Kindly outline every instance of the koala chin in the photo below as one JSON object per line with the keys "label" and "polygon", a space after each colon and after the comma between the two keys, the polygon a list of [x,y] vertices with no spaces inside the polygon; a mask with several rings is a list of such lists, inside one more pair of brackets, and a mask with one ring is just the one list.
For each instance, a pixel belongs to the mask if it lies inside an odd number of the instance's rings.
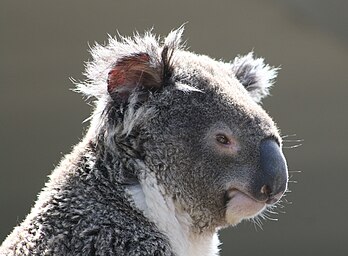
{"label": "koala chin", "polygon": [[183,28],[181,27],[162,39],[149,32],[129,38],[110,38],[106,45],[96,45],[91,49],[92,59],[86,65],[86,81],[77,83],[77,91],[83,94],[94,107],[90,120],[90,127],[81,142],[66,156],[52,173],[29,215],[5,240],[0,248],[0,255],[102,255],[211,256],[219,254],[217,233],[220,228],[236,225],[244,219],[250,219],[261,214],[268,208],[274,208],[287,189],[288,175],[286,161],[282,152],[282,140],[277,127],[271,118],[260,105],[261,99],[267,96],[277,74],[277,69],[265,64],[263,58],[255,58],[253,52],[228,62],[217,61],[207,56],[189,52],[181,42]]}
{"label": "koala chin", "polygon": [[266,208],[266,204],[263,202],[257,201],[251,197],[237,190],[231,190],[228,194],[229,199],[226,206],[226,219],[227,223],[231,225],[235,225],[242,221],[243,219],[252,218],[256,216],[260,213]]}

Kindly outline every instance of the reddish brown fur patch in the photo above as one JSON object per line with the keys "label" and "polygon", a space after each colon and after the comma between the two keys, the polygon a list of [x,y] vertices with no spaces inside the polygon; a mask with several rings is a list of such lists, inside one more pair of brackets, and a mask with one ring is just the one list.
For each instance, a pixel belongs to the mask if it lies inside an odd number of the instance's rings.
{"label": "reddish brown fur patch", "polygon": [[117,94],[123,98],[128,98],[133,89],[141,86],[148,89],[160,88],[161,84],[161,80],[160,76],[161,72],[156,68],[152,67],[150,63],[150,58],[148,54],[144,53],[140,53],[132,56],[125,57],[118,61],[115,66],[108,74],[107,85],[108,83],[108,91],[111,96]]}

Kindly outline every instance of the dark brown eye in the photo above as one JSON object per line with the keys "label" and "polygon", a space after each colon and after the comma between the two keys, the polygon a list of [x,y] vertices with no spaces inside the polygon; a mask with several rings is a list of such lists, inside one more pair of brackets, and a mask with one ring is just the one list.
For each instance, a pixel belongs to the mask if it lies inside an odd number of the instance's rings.
{"label": "dark brown eye", "polygon": [[216,137],[216,141],[220,143],[221,144],[226,145],[230,144],[230,142],[228,138],[226,138],[228,137],[222,134],[217,134]]}

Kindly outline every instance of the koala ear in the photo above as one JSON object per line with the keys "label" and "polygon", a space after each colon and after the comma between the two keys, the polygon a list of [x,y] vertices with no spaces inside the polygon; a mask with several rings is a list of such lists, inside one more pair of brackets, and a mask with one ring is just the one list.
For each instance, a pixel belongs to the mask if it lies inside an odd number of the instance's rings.
{"label": "koala ear", "polygon": [[160,90],[171,83],[175,60],[174,53],[176,50],[181,48],[181,36],[183,27],[173,31],[162,41],[150,32],[147,32],[143,35],[136,34],[131,38],[124,37],[116,38],[110,38],[108,44],[104,46],[97,44],[91,49],[92,61],[87,61],[85,74],[88,79],[83,82],[77,82],[73,80],[77,87],[75,91],[82,93],[87,97],[103,103],[109,102],[110,98],[115,102],[126,103],[133,92],[139,91],[133,100],[143,101],[147,99],[150,92]]}
{"label": "koala ear", "polygon": [[107,90],[112,99],[123,102],[126,102],[134,89],[138,88],[140,89],[155,90],[160,88],[162,84],[161,77],[161,71],[153,65],[151,63],[150,56],[146,53],[133,54],[133,55],[121,58],[108,73],[107,86]]}
{"label": "koala ear", "polygon": [[250,95],[256,102],[260,102],[262,98],[263,98],[269,94],[269,90],[273,83],[277,75],[278,68],[272,67],[264,63],[264,58],[253,58],[253,52],[251,52],[244,56],[237,56],[232,63],[232,70],[235,76],[239,81],[247,90],[250,94]]}

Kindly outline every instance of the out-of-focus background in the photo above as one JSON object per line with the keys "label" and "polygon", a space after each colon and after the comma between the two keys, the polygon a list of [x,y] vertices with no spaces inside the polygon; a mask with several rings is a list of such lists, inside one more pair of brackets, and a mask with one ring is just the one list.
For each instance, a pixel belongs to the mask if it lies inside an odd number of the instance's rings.
{"label": "out-of-focus background", "polygon": [[[293,204],[284,203],[284,208],[278,210],[277,221],[264,221],[263,230],[249,222],[221,231],[222,255],[317,255],[348,255],[347,242],[348,218],[348,184],[347,155],[348,133],[347,103],[348,87],[348,1],[342,0],[323,1],[313,0],[300,0],[168,1],[159,0],[137,1],[95,1],[85,0],[65,1],[39,0],[33,1],[1,0],[0,5],[0,230],[0,243],[16,224],[20,223],[29,211],[52,169],[58,164],[61,157],[70,151],[72,146],[80,140],[88,124],[81,124],[89,115],[91,108],[83,101],[81,96],[69,90],[74,87],[68,78],[83,79],[83,62],[89,60],[88,47],[96,42],[106,42],[107,34],[114,35],[119,31],[121,35],[131,35],[136,30],[141,31],[153,27],[156,33],[164,35],[187,21],[184,37],[191,50],[209,55],[217,59],[231,60],[238,54],[245,54],[252,50],[259,56],[264,56],[269,64],[282,67],[271,97],[265,99],[263,105],[279,125],[283,135],[297,134],[289,139],[304,139],[303,146],[295,149],[285,148],[292,179],[299,182],[290,184],[291,193],[285,198]],[[288,148],[298,143],[284,143]]]}

